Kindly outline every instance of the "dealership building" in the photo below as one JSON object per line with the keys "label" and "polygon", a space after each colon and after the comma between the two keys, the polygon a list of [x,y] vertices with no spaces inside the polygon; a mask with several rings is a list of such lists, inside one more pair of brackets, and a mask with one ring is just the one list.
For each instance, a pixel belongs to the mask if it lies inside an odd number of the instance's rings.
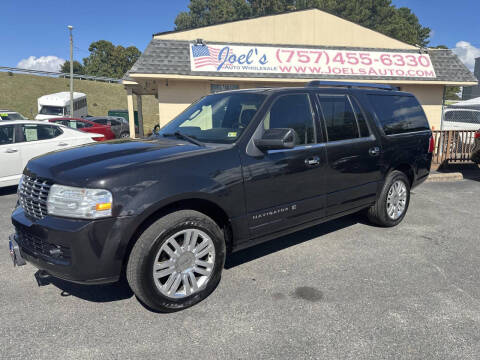
{"label": "dealership building", "polygon": [[[389,84],[416,95],[423,107],[432,128],[440,129],[444,90],[446,86],[468,86],[477,85],[478,81],[451,50],[420,48],[400,41],[323,11],[310,9],[223,23],[189,30],[172,31],[155,34],[146,49],[123,80],[127,95],[127,102],[131,120],[133,119],[135,103],[138,110],[139,120],[142,125],[142,95],[154,95],[158,101],[158,121],[162,127],[198,98],[220,90],[265,87],[304,86],[313,79],[320,80]],[[130,129],[132,134],[134,129],[132,121]]]}

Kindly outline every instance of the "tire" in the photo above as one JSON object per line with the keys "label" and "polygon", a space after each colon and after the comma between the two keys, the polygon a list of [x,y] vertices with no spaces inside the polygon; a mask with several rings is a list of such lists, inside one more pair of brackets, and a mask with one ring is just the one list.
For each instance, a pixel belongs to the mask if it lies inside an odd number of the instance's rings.
{"label": "tire", "polygon": [[131,135],[127,132],[124,132],[120,134],[120,138],[123,139],[131,137],[129,136]]}
{"label": "tire", "polygon": [[[199,212],[191,210],[181,210],[169,214],[159,219],[152,224],[142,233],[132,249],[127,265],[126,272],[127,280],[132,290],[140,301],[153,310],[160,312],[172,312],[182,310],[198,303],[207,297],[218,285],[224,265],[226,248],[223,231],[219,227],[211,218]],[[161,278],[163,272],[170,273]],[[181,279],[177,280],[180,274]]]}
{"label": "tire", "polygon": [[[408,209],[410,197],[410,183],[406,175],[400,171],[394,170],[388,174],[381,192],[374,205],[373,205],[368,209],[367,214],[370,221],[375,224],[384,227],[390,227],[395,226],[403,220]],[[404,196],[395,196],[389,198],[389,194],[394,195],[396,184],[403,184],[405,193],[405,197],[403,201],[399,200]],[[389,215],[387,203],[394,205],[395,204],[395,200],[397,200],[398,207],[396,208],[400,211],[394,211],[394,216]],[[403,203],[403,209],[400,214],[401,203]]]}

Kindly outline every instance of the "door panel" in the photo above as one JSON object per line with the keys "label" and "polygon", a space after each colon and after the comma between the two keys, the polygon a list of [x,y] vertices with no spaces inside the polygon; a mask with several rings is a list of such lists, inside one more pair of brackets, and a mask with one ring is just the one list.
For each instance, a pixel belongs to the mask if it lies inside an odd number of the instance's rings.
{"label": "door panel", "polygon": [[328,191],[326,202],[327,210],[327,215],[331,215],[373,202],[376,197],[378,182],[381,178],[380,169],[380,154],[371,156],[369,150],[379,147],[378,141],[372,136],[371,138],[363,138],[342,142],[334,142],[327,144],[328,167],[326,183],[326,187]]}
{"label": "door panel", "polygon": [[247,222],[251,239],[255,238],[317,219],[324,216],[325,199],[324,194],[324,173],[326,165],[325,144],[317,144],[317,136],[318,124],[309,95],[305,93],[296,93],[277,96],[263,117],[258,129],[262,133],[263,129],[282,128],[289,128],[294,129],[297,135],[297,145],[292,149],[273,150],[262,153],[258,156],[250,156],[245,153],[241,155],[243,169],[247,214]]}
{"label": "door panel", "polygon": [[11,125],[7,126],[0,126],[0,186],[8,186],[17,184],[23,170],[20,155],[17,144],[15,142],[15,126]]}
{"label": "door panel", "polygon": [[328,163],[326,174],[326,215],[328,216],[340,213],[360,206],[367,205],[375,200],[378,186],[378,182],[381,178],[381,145],[369,127],[364,113],[356,100],[350,97],[348,93],[331,95],[319,93],[317,97],[320,107],[328,140],[326,148]]}
{"label": "door panel", "polygon": [[[301,147],[284,151],[269,151],[262,159],[252,158],[244,158],[244,170],[248,225],[251,237],[257,237],[320,218],[324,216],[325,199],[324,194],[324,175],[326,164],[325,145],[320,145]],[[317,159],[318,163],[314,165],[307,164],[313,159]]]}

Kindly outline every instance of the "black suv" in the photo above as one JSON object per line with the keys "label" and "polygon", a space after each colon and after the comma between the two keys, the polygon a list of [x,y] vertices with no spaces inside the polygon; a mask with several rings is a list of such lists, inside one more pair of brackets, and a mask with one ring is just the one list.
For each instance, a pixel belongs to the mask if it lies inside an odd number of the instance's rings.
{"label": "black suv", "polygon": [[313,82],[303,88],[267,88],[231,91],[209,95],[193,104],[148,140],[115,140],[52,153],[30,160],[18,187],[19,205],[11,216],[16,231],[10,238],[10,250],[17,265],[28,261],[52,275],[69,281],[89,284],[115,282],[124,275],[137,297],[150,308],[160,311],[176,311],[197,303],[209,295],[217,286],[228,253],[348,214],[364,210],[373,223],[383,226],[394,226],[403,220],[409,204],[410,189],[425,180],[429,173],[433,146],[431,132],[423,110],[414,96],[383,85]]}

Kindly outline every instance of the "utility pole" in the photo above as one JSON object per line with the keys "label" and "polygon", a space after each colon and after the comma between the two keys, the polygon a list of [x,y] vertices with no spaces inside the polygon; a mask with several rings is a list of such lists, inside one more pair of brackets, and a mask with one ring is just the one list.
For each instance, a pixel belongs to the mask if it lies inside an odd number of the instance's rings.
{"label": "utility pole", "polygon": [[70,38],[70,117],[74,118],[73,117],[73,36],[72,34],[73,26],[69,25],[68,26]]}

